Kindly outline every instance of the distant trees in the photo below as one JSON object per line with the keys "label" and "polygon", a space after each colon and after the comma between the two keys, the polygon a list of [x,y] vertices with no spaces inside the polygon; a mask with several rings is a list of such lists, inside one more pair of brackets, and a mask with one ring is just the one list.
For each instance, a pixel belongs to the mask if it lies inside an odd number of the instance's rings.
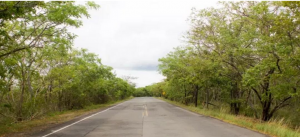
{"label": "distant trees", "polygon": [[0,62],[0,123],[7,121],[16,121],[29,120],[45,114],[49,112],[83,108],[88,105],[104,103],[125,98],[130,96],[134,90],[134,85],[130,84],[124,80],[117,77],[111,72],[112,68],[102,64],[100,59],[95,54],[91,53],[84,49],[78,50],[73,48],[73,41],[76,36],[67,30],[68,27],[78,27],[82,26],[81,17],[89,17],[87,10],[91,8],[96,10],[99,6],[92,2],[87,2],[85,6],[76,4],[73,2],[0,2]]}
{"label": "distant trees", "polygon": [[136,97],[140,97],[149,96],[161,97],[163,94],[163,87],[162,87],[164,83],[163,82],[161,83],[156,83],[149,86],[136,88],[136,89],[133,93],[132,95]]}
{"label": "distant trees", "polygon": [[160,59],[160,63],[159,67],[162,74],[167,77],[164,86],[164,91],[166,91],[166,97],[175,100],[184,102],[187,104],[193,102],[196,107],[199,101],[207,108],[211,107],[218,108],[225,103],[230,107],[230,113],[236,114],[245,113],[243,114],[259,117],[264,121],[270,120],[279,109],[298,102],[292,99],[299,96],[300,76],[300,69],[299,22],[299,2],[221,2],[222,8],[211,8],[200,10],[193,9],[190,18],[191,28],[186,35],[186,46],[176,49],[165,57]]}

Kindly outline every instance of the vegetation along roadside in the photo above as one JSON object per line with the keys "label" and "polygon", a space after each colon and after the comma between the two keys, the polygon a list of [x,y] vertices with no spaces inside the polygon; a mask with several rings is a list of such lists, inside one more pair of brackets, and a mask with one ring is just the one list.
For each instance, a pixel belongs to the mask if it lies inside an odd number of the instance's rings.
{"label": "vegetation along roadside", "polygon": [[300,29],[300,21],[299,2],[279,1],[240,1],[238,2],[220,2],[219,7],[215,7],[203,9],[192,9],[189,19],[190,28],[184,36],[183,44],[172,51],[164,57],[159,59],[159,63],[158,67],[161,74],[165,76],[164,81],[136,89],[133,96],[152,96],[163,97],[169,100],[185,104],[183,107],[215,117],[274,136],[283,137],[298,137],[300,124],[300,48],[299,43]]}
{"label": "vegetation along roadside", "polygon": [[[23,131],[26,129],[30,129],[36,125],[53,121],[55,123],[59,121],[64,121],[85,113],[90,109],[108,106],[108,102],[114,102],[128,98],[135,89],[135,85],[129,82],[129,78],[120,78],[113,72],[113,68],[102,63],[100,58],[95,54],[90,52],[85,49],[78,49],[74,47],[74,42],[76,35],[70,31],[70,28],[80,28],[83,24],[82,19],[90,17],[89,10],[95,10],[101,7],[94,2],[87,2],[80,4],[73,1],[0,1],[0,8],[0,65],[0,134]],[[53,114],[54,117],[48,116]]]}

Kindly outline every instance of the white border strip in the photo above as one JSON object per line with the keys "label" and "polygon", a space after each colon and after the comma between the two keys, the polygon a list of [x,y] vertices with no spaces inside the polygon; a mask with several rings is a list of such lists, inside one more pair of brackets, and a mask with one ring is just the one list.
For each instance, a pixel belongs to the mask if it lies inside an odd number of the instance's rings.
{"label": "white border strip", "polygon": [[176,108],[191,114],[195,116],[201,116],[201,115],[188,110],[181,108],[177,106],[176,107]]}
{"label": "white border strip", "polygon": [[96,115],[107,111],[120,105],[126,102],[128,101],[126,101],[124,102],[119,104],[104,110],[89,116],[82,119],[71,124],[61,128],[57,130],[53,131],[50,133],[43,136],[41,137],[46,137],[60,131],[71,126],[76,124],[82,121],[87,119]]}

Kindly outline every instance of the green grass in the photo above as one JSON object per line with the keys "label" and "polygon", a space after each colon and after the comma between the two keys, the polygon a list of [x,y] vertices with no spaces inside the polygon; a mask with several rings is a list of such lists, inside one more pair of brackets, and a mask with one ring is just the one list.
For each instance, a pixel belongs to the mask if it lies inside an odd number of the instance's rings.
{"label": "green grass", "polygon": [[0,137],[6,136],[10,136],[10,134],[20,133],[22,137],[22,134],[32,132],[50,127],[56,124],[62,123],[68,121],[69,121],[79,116],[96,112],[107,107],[109,107],[125,101],[131,99],[132,97],[129,98],[124,100],[113,102],[112,102],[105,104],[94,105],[88,106],[83,109],[75,110],[71,110],[59,112],[55,112],[49,113],[46,115],[37,119],[36,119],[29,121],[24,121],[16,123],[12,123],[0,125]]}
{"label": "green grass", "polygon": [[257,119],[252,118],[243,116],[238,116],[229,114],[222,111],[211,110],[198,108],[198,107],[191,106],[187,106],[183,104],[178,102],[172,101],[162,98],[157,98],[167,102],[186,109],[197,113],[200,114],[218,119],[222,120],[222,121],[240,126],[265,134],[275,137],[300,137],[300,132],[298,128],[298,130],[290,128],[288,124],[284,123],[284,119],[277,120],[273,120],[268,122],[263,122]]}

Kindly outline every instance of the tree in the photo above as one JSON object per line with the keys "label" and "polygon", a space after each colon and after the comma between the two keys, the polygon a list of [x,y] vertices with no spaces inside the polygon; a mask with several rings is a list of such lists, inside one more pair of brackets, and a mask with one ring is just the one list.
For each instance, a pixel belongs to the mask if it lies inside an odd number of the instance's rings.
{"label": "tree", "polygon": [[1,2],[1,7],[2,11],[0,15],[1,19],[1,35],[2,35],[0,44],[1,48],[0,53],[0,59],[4,59],[3,58],[20,51],[32,48],[41,48],[47,46],[66,46],[61,43],[67,43],[72,41],[75,36],[67,31],[67,27],[70,26],[78,27],[82,25],[80,18],[86,16],[84,17],[89,17],[87,10],[87,8],[98,8],[99,6],[92,2],[87,2],[86,6],[81,5],[77,5],[73,2],[46,2],[48,3],[40,2]]}
{"label": "tree", "polygon": [[[238,115],[239,113],[250,107],[257,118],[257,111],[261,111],[261,120],[267,121],[280,109],[290,104],[290,99],[299,95],[299,48],[297,39],[299,35],[299,18],[298,3],[294,2],[221,2],[223,8],[210,8],[198,11],[194,8],[190,18],[191,24],[191,28],[186,35],[186,46],[176,50],[160,60],[160,70],[167,78],[169,89],[168,95],[174,94],[176,98],[186,97],[187,92],[182,89],[194,90],[192,96],[196,107],[197,105],[198,91],[200,94],[200,99],[204,100],[205,107],[208,108],[210,101],[219,102],[227,102],[230,106],[231,113]],[[260,104],[260,108],[256,107]]]}
{"label": "tree", "polygon": [[[84,108],[85,106],[109,102],[127,98],[132,94],[134,87],[132,84],[120,78],[111,72],[112,68],[101,63],[101,59],[94,54],[89,52],[85,49],[77,50],[72,47],[75,35],[68,31],[67,27],[78,27],[82,26],[81,17],[89,17],[87,10],[100,7],[92,2],[88,2],[85,6],[76,4],[73,2],[1,2],[0,9],[1,25],[0,60],[1,58],[0,69],[0,123],[9,123],[33,119],[44,115],[50,112]],[[31,8],[22,6],[28,6],[32,4]]]}

